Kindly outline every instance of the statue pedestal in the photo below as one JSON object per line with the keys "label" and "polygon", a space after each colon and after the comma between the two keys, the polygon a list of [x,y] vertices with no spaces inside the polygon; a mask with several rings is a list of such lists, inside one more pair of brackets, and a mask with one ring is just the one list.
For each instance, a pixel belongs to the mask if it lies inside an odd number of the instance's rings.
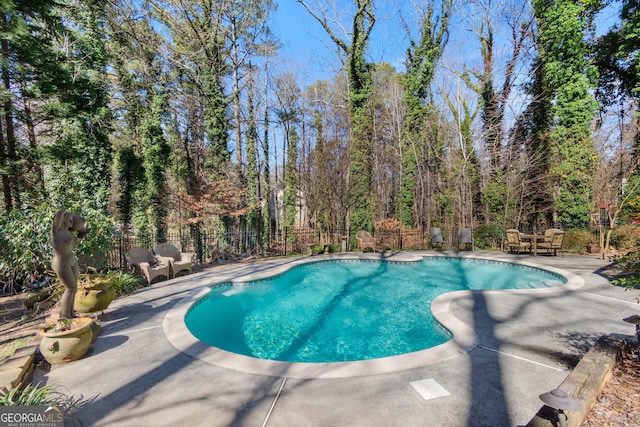
{"label": "statue pedestal", "polygon": [[55,325],[61,317],[60,315],[61,311],[59,305],[56,305],[51,311],[50,315],[45,319],[45,328],[51,327]]}

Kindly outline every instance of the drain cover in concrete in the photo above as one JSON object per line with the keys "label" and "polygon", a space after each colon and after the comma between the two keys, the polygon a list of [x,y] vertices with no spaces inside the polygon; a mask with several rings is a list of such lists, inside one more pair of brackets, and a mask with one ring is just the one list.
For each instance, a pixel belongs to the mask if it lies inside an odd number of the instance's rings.
{"label": "drain cover in concrete", "polygon": [[438,383],[433,379],[426,379],[417,381],[411,382],[410,381],[410,385],[426,400],[428,400],[451,395]]}

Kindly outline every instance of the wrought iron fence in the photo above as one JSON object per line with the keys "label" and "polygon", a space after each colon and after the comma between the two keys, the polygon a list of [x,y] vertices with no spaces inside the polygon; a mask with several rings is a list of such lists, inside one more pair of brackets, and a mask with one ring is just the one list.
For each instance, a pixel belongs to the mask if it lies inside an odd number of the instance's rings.
{"label": "wrought iron fence", "polygon": [[[184,252],[192,252],[196,254],[195,264],[207,264],[213,262],[217,254],[223,251],[233,254],[235,259],[249,256],[264,257],[309,254],[312,246],[319,244],[334,251],[347,251],[358,248],[354,238],[355,232],[350,235],[345,230],[336,230],[326,231],[314,228],[292,227],[276,233],[265,244],[258,231],[250,229],[220,232],[210,231],[200,231],[196,233],[169,233],[165,240]],[[429,240],[422,228],[408,230],[377,230],[372,233],[378,249],[423,249],[429,246]],[[122,235],[114,238],[107,259],[108,266],[123,269],[127,267],[126,254],[131,247],[144,247],[151,251],[160,242],[154,239],[130,235]]]}

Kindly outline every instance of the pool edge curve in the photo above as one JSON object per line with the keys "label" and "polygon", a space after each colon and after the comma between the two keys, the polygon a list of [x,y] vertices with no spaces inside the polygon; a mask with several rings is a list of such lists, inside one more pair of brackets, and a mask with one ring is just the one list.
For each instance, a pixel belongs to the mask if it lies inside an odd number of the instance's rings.
{"label": "pool edge curve", "polygon": [[[578,289],[584,285],[584,280],[576,274],[561,269],[518,260],[498,260],[494,257],[471,254],[462,257],[498,261],[537,268],[560,275],[567,280],[565,284],[548,288],[473,291],[467,290],[448,292],[433,299],[431,310],[436,320],[452,333],[452,338],[447,342],[431,348],[405,354],[361,361],[321,363],[289,362],[261,359],[233,353],[205,344],[194,337],[188,329],[184,320],[189,308],[199,299],[209,293],[211,285],[203,285],[192,290],[169,310],[162,321],[162,327],[168,341],[178,350],[201,361],[221,367],[252,374],[300,379],[320,379],[356,377],[383,374],[402,371],[448,360],[469,352],[478,346],[478,338],[473,329],[453,314],[449,306],[457,299],[477,292],[493,294],[534,293],[557,293]],[[267,273],[249,274],[225,282],[239,283],[274,276],[298,265],[325,260],[354,259],[370,259],[402,261],[403,262],[419,260],[426,256],[460,257],[460,255],[433,253],[406,253],[380,254],[354,254],[299,258],[283,265],[277,265]]]}

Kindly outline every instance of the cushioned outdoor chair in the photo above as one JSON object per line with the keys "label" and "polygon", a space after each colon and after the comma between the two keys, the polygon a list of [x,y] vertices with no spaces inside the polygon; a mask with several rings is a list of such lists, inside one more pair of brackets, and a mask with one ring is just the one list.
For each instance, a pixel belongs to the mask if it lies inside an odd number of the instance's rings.
{"label": "cushioned outdoor chair", "polygon": [[562,231],[562,230],[554,228],[548,228],[550,229],[546,229],[544,233],[544,242],[549,243],[550,243],[551,240],[553,235],[556,231]]}
{"label": "cushioned outdoor chair", "polygon": [[167,260],[170,266],[172,277],[176,277],[177,273],[183,271],[192,272],[193,259],[195,254],[190,252],[188,253],[182,252],[174,246],[168,243],[162,243],[157,245],[154,249],[155,254],[160,257]]}
{"label": "cushioned outdoor chair", "polygon": [[474,244],[475,245],[471,228],[459,228],[458,233],[458,252],[460,249],[461,244],[470,244],[472,252],[475,250]]}
{"label": "cushioned outdoor chair", "polygon": [[510,229],[506,230],[507,242],[509,252],[513,253],[517,251],[519,255],[521,251],[525,250],[530,253],[531,249],[531,241],[523,241],[521,238],[521,233],[516,229]]}
{"label": "cushioned outdoor chair", "polygon": [[154,256],[149,250],[141,247],[133,247],[127,252],[126,257],[127,262],[137,271],[146,277],[149,286],[153,279],[160,276],[170,277],[169,274],[170,265],[167,261],[159,257]]}
{"label": "cushioned outdoor chair", "polygon": [[437,248],[441,250],[442,250],[444,242],[444,241],[441,228],[430,228],[431,244],[432,248]]}
{"label": "cushioned outdoor chair", "polygon": [[372,237],[370,233],[364,230],[361,230],[356,233],[356,239],[358,243],[358,247],[363,250],[369,248],[375,252],[375,241],[373,237]]}
{"label": "cushioned outdoor chair", "polygon": [[[553,252],[553,256],[557,256],[557,251],[560,250],[562,257],[564,256],[562,246],[565,232],[561,230],[557,229],[553,229],[549,241],[546,236],[544,240],[545,241],[537,243],[537,250],[544,249],[549,253]],[[547,235],[547,231],[545,231],[545,236]]]}

